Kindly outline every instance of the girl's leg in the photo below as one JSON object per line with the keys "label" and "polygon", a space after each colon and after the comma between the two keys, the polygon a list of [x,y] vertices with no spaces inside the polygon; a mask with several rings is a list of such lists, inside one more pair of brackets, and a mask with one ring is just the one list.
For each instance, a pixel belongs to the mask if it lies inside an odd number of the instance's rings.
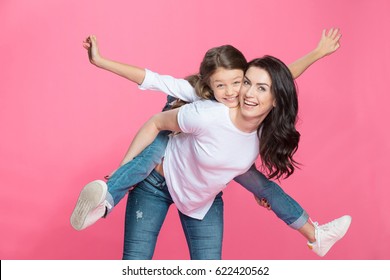
{"label": "girl's leg", "polygon": [[294,229],[298,229],[304,226],[308,221],[308,215],[300,205],[296,201],[283,191],[283,189],[277,184],[269,180],[253,165],[247,172],[233,179],[256,196],[260,198],[265,198],[271,206],[271,208],[276,215],[288,225]]}
{"label": "girl's leg", "polygon": [[[160,163],[165,151],[168,141],[169,131],[162,131],[151,144],[136,157],[132,160],[118,169],[110,178],[106,184],[104,181],[98,180],[88,183],[81,191],[75,207],[70,218],[71,224],[75,230],[82,230],[92,225],[101,218],[106,216],[113,208],[122,199],[132,186],[140,182],[147,177],[156,165]],[[168,96],[166,104],[163,111],[170,109],[173,98]]]}
{"label": "girl's leg", "polygon": [[82,230],[92,225],[101,218],[106,216],[113,208],[125,195],[131,187],[146,178],[156,165],[160,163],[165,151],[168,140],[169,131],[161,131],[154,141],[136,157],[132,160],[119,168],[110,178],[107,183],[100,180],[93,181],[84,186],[80,194],[70,219],[73,227],[77,230]]}
{"label": "girl's leg", "polygon": [[170,131],[161,131],[152,143],[146,148],[136,157],[118,169],[107,181],[108,193],[112,198],[115,207],[121,199],[125,196],[131,187],[144,180],[161,161],[164,155],[166,147],[168,142]]}
{"label": "girl's leg", "polygon": [[123,259],[141,260],[152,259],[159,233],[166,216],[169,207],[173,202],[166,187],[164,178],[154,171],[132,191],[131,195],[128,196],[125,221],[125,231],[124,244]]}
{"label": "girl's leg", "polygon": [[308,246],[318,255],[322,257],[330,250],[332,246],[346,234],[351,222],[351,217],[347,215],[341,217],[321,226],[316,222],[309,223],[307,214],[298,203],[289,196],[275,183],[270,181],[253,166],[245,173],[235,178],[235,181],[239,183],[259,198],[265,198],[271,206],[274,213],[288,225],[302,234],[308,241]]}
{"label": "girl's leg", "polygon": [[223,207],[222,192],[216,196],[213,204],[203,220],[198,220],[187,216],[179,212],[180,218],[190,252],[190,256],[192,260],[220,260],[222,252],[223,226]]}
{"label": "girl's leg", "polygon": [[[114,206],[118,204],[120,200],[124,197],[131,187],[144,180],[158,164],[160,164],[165,152],[169,137],[170,131],[161,131],[152,143],[147,147],[136,157],[129,162],[122,166],[111,176],[107,182],[108,191],[107,198],[113,202]],[[169,110],[176,98],[168,95],[167,97],[167,101],[162,111]]]}
{"label": "girl's leg", "polygon": [[[131,187],[137,184],[146,178],[158,164],[160,164],[165,152],[169,139],[168,135],[172,132],[164,130],[160,132],[151,144],[143,150],[140,154],[130,161],[119,168],[110,178],[107,182],[108,193],[107,194],[107,200],[115,205],[124,197]],[[177,99],[168,95],[166,104],[162,110],[164,111],[168,110],[172,107],[172,103]],[[112,210],[108,209],[108,213]]]}

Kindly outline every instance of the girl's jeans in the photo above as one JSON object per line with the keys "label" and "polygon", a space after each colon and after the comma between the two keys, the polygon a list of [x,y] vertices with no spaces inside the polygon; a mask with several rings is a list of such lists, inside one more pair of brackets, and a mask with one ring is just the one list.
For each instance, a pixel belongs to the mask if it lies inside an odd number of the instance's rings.
{"label": "girl's jeans", "polygon": [[[153,170],[150,175],[135,188],[128,197],[126,212],[125,233],[123,259],[133,259],[137,260],[152,259],[158,235],[167,213],[169,207],[173,202],[165,183],[165,179],[160,174]],[[189,249],[191,259],[221,259],[223,228],[223,209],[222,192],[215,199],[213,204],[203,220],[198,220],[187,216],[179,212],[181,222],[185,235]]]}

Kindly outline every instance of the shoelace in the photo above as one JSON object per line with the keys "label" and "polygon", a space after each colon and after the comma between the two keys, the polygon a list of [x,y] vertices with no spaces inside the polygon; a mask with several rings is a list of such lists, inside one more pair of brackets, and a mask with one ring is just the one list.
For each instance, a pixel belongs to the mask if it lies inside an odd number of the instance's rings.
{"label": "shoelace", "polygon": [[112,209],[113,207],[106,199],[104,202],[104,206],[108,208],[108,209]]}
{"label": "shoelace", "polygon": [[310,222],[311,222],[315,229],[315,238],[319,248],[321,248],[320,239],[319,237],[318,239],[319,227],[319,223],[317,222],[313,222],[311,218],[309,218]]}

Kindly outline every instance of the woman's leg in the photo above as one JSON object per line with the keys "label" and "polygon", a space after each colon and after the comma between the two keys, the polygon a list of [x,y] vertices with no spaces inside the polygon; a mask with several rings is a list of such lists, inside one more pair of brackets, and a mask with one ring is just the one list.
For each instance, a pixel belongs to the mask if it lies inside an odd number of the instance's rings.
{"label": "woman's leg", "polygon": [[153,170],[151,174],[142,182],[138,184],[128,197],[127,204],[125,222],[125,229],[124,244],[123,259],[141,260],[152,259],[159,233],[166,216],[169,207],[173,202],[165,184],[164,178]]}
{"label": "woman's leg", "polygon": [[187,216],[179,212],[180,218],[190,252],[190,256],[192,260],[220,260],[222,252],[223,226],[223,207],[222,192],[217,195],[210,209],[202,221]]}

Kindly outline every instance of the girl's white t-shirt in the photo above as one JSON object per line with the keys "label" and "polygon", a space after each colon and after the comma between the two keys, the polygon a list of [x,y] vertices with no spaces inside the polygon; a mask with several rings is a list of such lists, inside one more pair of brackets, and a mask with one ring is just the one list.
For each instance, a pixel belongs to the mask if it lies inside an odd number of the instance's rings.
{"label": "girl's white t-shirt", "polygon": [[[235,177],[246,172],[251,166],[259,155],[259,140],[256,131],[249,133],[243,132],[236,128],[230,119],[229,108],[218,102],[207,100],[200,100],[181,107],[178,114],[178,123],[183,133],[170,136],[163,164],[165,179],[172,198],[177,208],[185,215],[202,220],[210,208],[217,194],[225,188],[227,184]],[[187,101],[194,101],[198,99],[192,86],[186,80],[173,78],[169,76],[163,76],[147,70],[144,82],[140,85],[140,89],[147,89],[160,90],[168,94]]]}
{"label": "girl's white t-shirt", "polygon": [[161,75],[157,73],[151,71],[145,68],[145,77],[143,82],[138,86],[142,90],[151,90],[160,91],[166,94],[180,99],[187,102],[193,102],[201,99],[196,93],[195,90],[187,80],[183,79],[178,79],[168,75]]}

